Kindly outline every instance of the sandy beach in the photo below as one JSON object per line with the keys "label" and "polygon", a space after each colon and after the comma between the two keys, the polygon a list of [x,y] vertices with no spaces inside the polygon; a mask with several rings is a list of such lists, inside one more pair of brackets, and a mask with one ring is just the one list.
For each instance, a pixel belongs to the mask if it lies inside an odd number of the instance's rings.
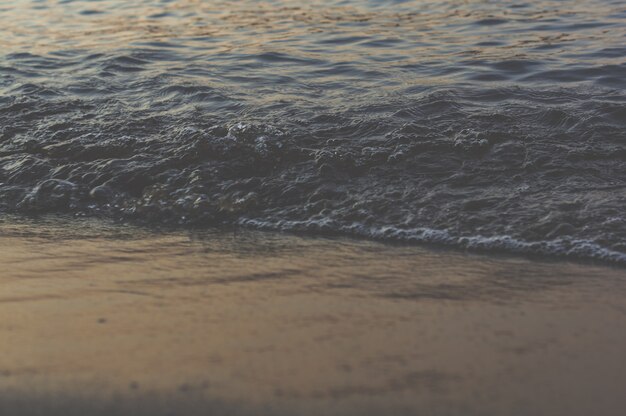
{"label": "sandy beach", "polygon": [[0,0],[0,416],[626,416],[626,2],[622,0],[238,0]]}
{"label": "sandy beach", "polygon": [[609,266],[480,255],[337,238],[318,238],[248,231],[161,232],[88,220],[80,221],[54,218],[32,222],[11,220],[0,225],[0,415],[383,415],[621,415],[626,405],[623,387],[626,383],[626,270]]}

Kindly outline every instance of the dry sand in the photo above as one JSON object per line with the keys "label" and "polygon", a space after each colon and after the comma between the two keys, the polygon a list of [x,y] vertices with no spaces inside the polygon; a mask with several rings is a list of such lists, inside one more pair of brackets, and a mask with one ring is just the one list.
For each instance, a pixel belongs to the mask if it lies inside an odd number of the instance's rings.
{"label": "dry sand", "polygon": [[479,255],[343,239],[309,238],[260,232],[156,232],[89,221],[42,220],[28,223],[11,219],[0,225],[0,412],[2,416],[43,415],[62,416],[117,415],[547,415],[622,415],[626,413],[626,270],[607,266]]}

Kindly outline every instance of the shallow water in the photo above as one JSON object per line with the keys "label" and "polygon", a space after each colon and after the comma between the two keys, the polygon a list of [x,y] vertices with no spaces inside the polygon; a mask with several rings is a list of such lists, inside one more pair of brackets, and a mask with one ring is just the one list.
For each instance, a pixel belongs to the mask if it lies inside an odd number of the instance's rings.
{"label": "shallow water", "polygon": [[593,258],[626,264],[626,7],[623,1],[338,1],[206,1],[23,1],[0,1],[0,209],[20,213],[62,212],[185,225],[227,224],[309,232],[337,232],[376,238],[435,243],[488,250],[503,250]]}
{"label": "shallow water", "polygon": [[622,268],[585,265],[563,261],[532,261],[517,257],[489,256],[337,238],[309,238],[251,231],[228,233],[216,231],[162,233],[92,221],[54,219],[29,223],[13,219],[0,224],[0,414],[14,416],[56,416],[289,415],[370,416],[379,415],[488,416],[545,415],[558,416],[623,416],[626,400],[623,392],[626,381],[626,271]]}

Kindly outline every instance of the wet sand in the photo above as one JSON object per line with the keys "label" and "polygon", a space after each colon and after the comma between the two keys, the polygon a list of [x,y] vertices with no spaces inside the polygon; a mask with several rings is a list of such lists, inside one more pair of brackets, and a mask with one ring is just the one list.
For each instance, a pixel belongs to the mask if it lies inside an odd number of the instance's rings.
{"label": "wet sand", "polygon": [[26,222],[9,219],[0,224],[0,412],[4,415],[424,415],[623,415],[626,408],[626,359],[626,269],[601,265],[478,255],[345,239],[311,238],[260,232],[159,232],[98,222],[56,219]]}

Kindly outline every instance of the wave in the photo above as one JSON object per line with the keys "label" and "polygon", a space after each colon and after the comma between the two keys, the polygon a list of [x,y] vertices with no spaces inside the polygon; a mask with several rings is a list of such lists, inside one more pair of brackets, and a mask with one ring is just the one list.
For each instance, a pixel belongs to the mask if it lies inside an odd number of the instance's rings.
{"label": "wave", "polygon": [[188,227],[254,225],[314,232],[328,231],[374,238],[597,259],[621,263],[626,249],[626,77],[623,11],[618,2],[565,3],[553,0],[530,3],[469,1],[452,8],[439,0],[381,3],[326,0],[307,5],[289,0],[268,3],[246,0],[237,3],[180,1],[173,5],[144,0],[120,8],[117,1],[102,0],[96,13],[80,1],[54,6],[24,2],[4,13],[5,40],[0,58],[0,211],[24,214],[61,213],[102,216],[127,221]]}

